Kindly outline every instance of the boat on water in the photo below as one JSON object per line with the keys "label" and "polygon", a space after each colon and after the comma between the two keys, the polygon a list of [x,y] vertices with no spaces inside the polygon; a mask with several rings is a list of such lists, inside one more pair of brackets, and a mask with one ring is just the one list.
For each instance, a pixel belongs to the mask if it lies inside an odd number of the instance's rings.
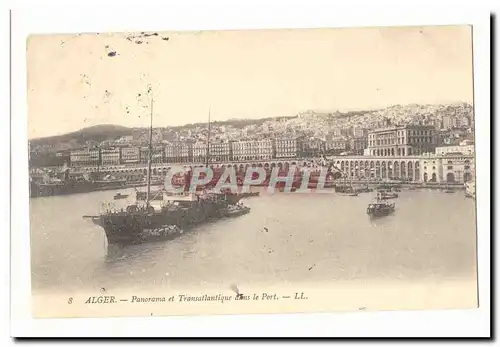
{"label": "boat on water", "polygon": [[352,192],[341,192],[337,193],[338,195],[343,196],[358,196],[358,192],[354,191],[350,191]]}
{"label": "boat on water", "polygon": [[366,211],[368,215],[375,217],[387,216],[395,211],[395,203],[389,203],[386,201],[381,200],[377,199],[377,200],[369,204]]}
{"label": "boat on water", "polygon": [[114,200],[118,200],[127,198],[130,195],[126,194],[118,193],[114,195]]}
{"label": "boat on water", "polygon": [[[335,187],[335,191],[338,195],[345,196],[358,196],[359,190],[353,186],[352,182],[352,178],[349,183],[345,182],[341,185]],[[344,177],[344,180],[346,181],[347,177]],[[364,187],[367,188],[369,187]]]}
{"label": "boat on water", "polygon": [[399,197],[398,193],[390,191],[384,190],[378,190],[377,195],[379,200],[383,200],[394,199]]}
{"label": "boat on water", "polygon": [[[172,236],[175,230],[184,231],[199,224],[226,216],[227,208],[233,204],[228,200],[226,194],[207,193],[203,194],[187,193],[172,196],[164,193],[164,197],[159,204],[154,204],[155,199],[148,199],[144,204],[139,201],[120,210],[109,208],[99,215],[95,216],[84,216],[84,218],[91,219],[93,223],[103,228],[109,244],[136,244],[154,241]],[[173,232],[164,234],[167,229]]]}
{"label": "boat on water", "polygon": [[365,184],[366,185],[359,186],[361,187],[356,187],[356,191],[359,193],[364,193],[373,192],[373,188],[369,188],[369,186]]}
{"label": "boat on water", "polygon": [[397,188],[400,192],[401,185],[396,183],[384,183],[386,184],[381,184],[376,187],[376,190],[379,191],[396,191]]}
{"label": "boat on water", "polygon": [[70,173],[70,168],[65,165],[56,172],[52,171],[43,174],[39,179],[30,179],[30,197],[65,195],[91,192],[105,190],[114,190],[126,188],[126,180],[113,177],[109,175],[102,177],[99,172],[90,174],[80,174]]}
{"label": "boat on water", "polygon": [[[136,192],[136,201],[125,208],[117,209],[109,205],[105,206],[104,211],[98,215],[82,216],[104,229],[108,244],[119,244],[123,245],[138,244],[170,239],[199,224],[225,217],[230,209],[238,203],[241,198],[240,194],[234,194],[223,192],[204,191],[200,192],[191,192],[189,188],[193,172],[189,169],[185,174],[184,181],[184,190],[174,193],[164,190],[151,191],[152,141],[153,101],[151,97],[151,116],[149,134],[149,149],[147,179],[147,188],[144,201],[142,192]],[[208,165],[208,147],[210,135],[210,113],[209,115],[209,127],[207,145],[207,167]],[[148,88],[148,93],[152,90]]]}

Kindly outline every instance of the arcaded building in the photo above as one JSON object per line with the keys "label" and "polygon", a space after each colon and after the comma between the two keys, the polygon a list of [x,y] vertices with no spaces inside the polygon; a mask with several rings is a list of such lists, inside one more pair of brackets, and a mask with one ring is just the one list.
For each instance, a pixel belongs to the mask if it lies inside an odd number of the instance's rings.
{"label": "arcaded building", "polygon": [[436,130],[433,126],[411,125],[395,126],[373,130],[368,135],[368,153],[372,156],[408,156],[419,155],[425,153],[434,153],[435,149],[438,145],[438,139]]}

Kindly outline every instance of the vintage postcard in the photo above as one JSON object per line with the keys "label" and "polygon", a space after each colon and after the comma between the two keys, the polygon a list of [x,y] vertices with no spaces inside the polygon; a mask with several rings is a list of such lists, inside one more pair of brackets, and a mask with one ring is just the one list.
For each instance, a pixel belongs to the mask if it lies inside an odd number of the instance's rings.
{"label": "vintage postcard", "polygon": [[30,36],[27,42],[28,114],[32,311],[34,317],[91,317],[313,312],[477,308],[475,128],[472,26],[457,26],[387,27],[177,32],[74,33]]}

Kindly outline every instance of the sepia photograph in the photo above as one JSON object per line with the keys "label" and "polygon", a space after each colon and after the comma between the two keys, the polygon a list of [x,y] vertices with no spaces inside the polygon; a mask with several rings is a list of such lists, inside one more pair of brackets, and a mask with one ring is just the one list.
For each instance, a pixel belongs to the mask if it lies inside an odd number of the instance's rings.
{"label": "sepia photograph", "polygon": [[292,29],[112,32],[33,34],[26,41],[29,162],[29,212],[32,315],[42,318],[402,310],[477,308],[476,191],[476,171],[473,43],[471,25]]}

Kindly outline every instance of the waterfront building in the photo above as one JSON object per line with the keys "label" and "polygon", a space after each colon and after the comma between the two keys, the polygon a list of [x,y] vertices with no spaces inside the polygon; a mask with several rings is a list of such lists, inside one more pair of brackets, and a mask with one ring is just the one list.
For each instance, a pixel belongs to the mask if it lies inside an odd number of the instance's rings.
{"label": "waterfront building", "polygon": [[165,163],[185,163],[189,162],[190,158],[190,145],[184,142],[176,141],[165,146]]}
{"label": "waterfront building", "polygon": [[[153,165],[154,164],[163,163],[164,159],[164,151],[163,147],[159,146],[154,146],[152,149],[152,153],[151,157]],[[147,164],[149,159],[149,147],[143,146],[144,147],[140,147],[140,163],[145,164]]]}
{"label": "waterfront building", "polygon": [[152,148],[152,163],[155,164],[160,164],[164,162],[164,156],[165,158],[164,151],[164,147],[159,145],[157,145]]}
{"label": "waterfront building", "polygon": [[82,166],[89,165],[89,154],[88,150],[76,150],[70,152],[70,162],[71,166]]}
{"label": "waterfront building", "polygon": [[423,182],[432,182],[463,183],[474,180],[474,169],[475,163],[473,155],[465,155],[448,153],[450,154],[438,155],[433,155],[423,156],[420,160],[420,166],[422,167],[420,180]]}
{"label": "waterfront building", "polygon": [[316,139],[308,139],[310,140],[301,141],[300,151],[302,157],[315,157],[320,156],[324,152],[326,147],[324,142],[322,140]]}
{"label": "waterfront building", "polygon": [[293,138],[279,138],[274,140],[274,144],[275,158],[279,159],[280,158],[292,158],[297,157],[298,148],[297,143],[297,139]]}
{"label": "waterfront building", "polygon": [[389,180],[393,179],[398,180],[419,181],[421,176],[420,171],[420,157],[416,156],[383,157],[363,156],[349,156],[340,156],[333,158],[335,168],[345,173],[349,177],[356,179],[366,179]]}
{"label": "waterfront building", "polygon": [[206,162],[207,148],[207,144],[204,142],[197,142],[192,145],[192,162],[197,163],[204,163]]}
{"label": "waterfront building", "polygon": [[363,154],[365,149],[368,148],[368,137],[366,136],[362,136],[358,137],[354,137],[349,140],[349,150],[353,153],[357,155],[361,155]]}
{"label": "waterfront building", "polygon": [[326,142],[325,146],[325,150],[329,153],[339,154],[343,152],[345,152],[349,150],[350,142],[345,138],[334,138]]}
{"label": "waterfront building", "polygon": [[144,147],[140,147],[140,163],[145,164],[149,163],[148,162],[149,154],[149,147],[142,146]]}
{"label": "waterfront building", "polygon": [[121,163],[126,164],[139,163],[140,159],[140,152],[139,147],[125,147],[121,148]]}
{"label": "waterfront building", "polygon": [[259,160],[265,160],[272,159],[273,155],[273,144],[272,140],[268,139],[264,139],[260,140],[255,140],[235,141],[231,143],[232,153],[232,160],[240,161]]}
{"label": "waterfront building", "polygon": [[394,126],[372,130],[368,135],[368,147],[372,156],[404,156],[419,155],[425,153],[434,153],[436,147],[438,142],[436,130],[433,126],[410,125],[404,126]]}
{"label": "waterfront building", "polygon": [[120,165],[120,148],[104,148],[106,149],[101,149],[101,164],[104,165]]}
{"label": "waterfront building", "polygon": [[445,146],[437,147],[436,150],[436,155],[441,155],[453,153],[457,154],[472,155],[476,152],[475,151],[474,145],[461,145],[455,146],[451,145],[449,146]]}
{"label": "waterfront building", "polygon": [[230,161],[231,157],[231,143],[226,141],[222,141],[220,142],[211,142],[209,148],[209,162],[225,162]]}
{"label": "waterfront building", "polygon": [[88,149],[83,149],[72,151],[70,153],[70,162],[71,166],[81,167],[82,166],[95,166],[99,165],[100,159],[100,148],[86,148]]}

